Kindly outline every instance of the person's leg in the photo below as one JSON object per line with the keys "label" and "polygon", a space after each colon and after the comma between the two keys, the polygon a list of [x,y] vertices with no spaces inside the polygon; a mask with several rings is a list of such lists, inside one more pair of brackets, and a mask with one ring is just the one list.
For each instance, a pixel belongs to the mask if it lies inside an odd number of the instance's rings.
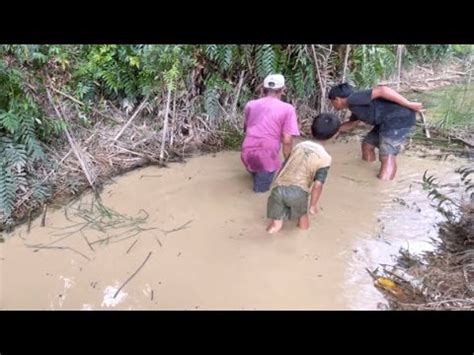
{"label": "person's leg", "polygon": [[401,146],[405,139],[409,136],[411,129],[409,128],[402,128],[400,129],[394,129],[381,132],[380,137],[380,153],[379,159],[381,163],[381,167],[378,175],[376,176],[380,179],[386,181],[393,180],[396,175],[397,170],[397,166],[396,157],[400,151]]}
{"label": "person's leg", "polygon": [[267,217],[271,220],[267,228],[267,232],[271,234],[275,233],[281,230],[283,226],[283,221],[289,218],[289,211],[288,207],[284,204],[281,191],[284,187],[276,187],[272,189],[272,190],[267,202]]}
{"label": "person's leg", "polygon": [[254,183],[253,188],[254,192],[266,192],[269,190],[272,183],[275,172],[270,172],[262,171],[264,172],[259,172],[253,173],[253,181]]}
{"label": "person's leg", "polygon": [[396,156],[394,155],[384,154],[380,154],[380,155],[379,159],[381,163],[381,167],[379,172],[377,176],[379,179],[384,181],[393,180],[395,176],[397,168],[396,160]]}
{"label": "person's leg", "polygon": [[304,230],[309,229],[310,224],[309,221],[309,217],[307,213],[306,213],[298,219],[298,224],[297,224],[299,228],[304,229]]}
{"label": "person's leg", "polygon": [[376,160],[376,156],[375,151],[376,146],[363,142],[362,145],[362,159],[365,161],[369,162],[373,162]]}
{"label": "person's leg", "polygon": [[296,186],[289,186],[286,190],[283,199],[284,203],[289,206],[290,210],[290,219],[294,220],[298,219],[297,226],[302,229],[308,229],[310,224],[309,222],[308,209],[308,200],[309,194],[301,188]]}
{"label": "person's leg", "polygon": [[376,149],[379,145],[379,130],[377,126],[376,126],[367,134],[362,143],[362,159],[365,161],[369,162],[373,162],[376,160],[375,147]]}

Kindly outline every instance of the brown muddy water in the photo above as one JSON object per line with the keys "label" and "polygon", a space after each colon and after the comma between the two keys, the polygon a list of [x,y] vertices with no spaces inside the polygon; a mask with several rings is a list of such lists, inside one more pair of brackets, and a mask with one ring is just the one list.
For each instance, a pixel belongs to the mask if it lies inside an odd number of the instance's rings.
{"label": "brown muddy water", "polygon": [[149,167],[126,174],[104,188],[102,199],[104,205],[124,215],[139,218],[150,215],[140,227],[157,229],[145,230],[133,236],[134,227],[106,243],[93,242],[112,236],[115,231],[106,230],[102,232],[87,226],[78,231],[74,208],[88,208],[92,197],[85,195],[71,206],[48,211],[44,227],[40,226],[41,218],[33,220],[29,234],[26,225],[19,227],[0,244],[0,303],[2,309],[187,309],[375,309],[385,303],[365,269],[390,262],[401,246],[415,253],[430,248],[429,239],[436,236],[435,223],[442,219],[421,187],[422,175],[428,169],[444,182],[458,181],[454,169],[466,163],[453,158],[442,161],[418,158],[414,152],[405,152],[400,156],[398,177],[392,182],[382,182],[375,178],[379,165],[360,161],[359,141],[329,143],[327,148],[333,159],[333,166],[320,202],[318,214],[312,218],[309,231],[299,231],[293,223],[286,225],[280,234],[269,236],[265,231],[267,194],[254,194],[251,190],[251,179],[242,166],[238,152],[224,152],[192,158],[186,164],[170,164],[170,168]]}

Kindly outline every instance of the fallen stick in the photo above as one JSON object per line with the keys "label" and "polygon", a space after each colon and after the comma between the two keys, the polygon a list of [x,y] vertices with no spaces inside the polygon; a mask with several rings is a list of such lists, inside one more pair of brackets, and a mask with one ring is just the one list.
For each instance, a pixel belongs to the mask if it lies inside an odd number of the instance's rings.
{"label": "fallen stick", "polygon": [[437,129],[434,129],[434,131],[438,134],[451,140],[452,141],[460,143],[471,148],[474,148],[474,144],[471,143],[459,137],[450,135],[451,134],[445,133]]}
{"label": "fallen stick", "polygon": [[[408,82],[406,81],[401,81],[400,83],[406,84],[415,83],[430,82],[435,81],[448,80],[455,79],[459,79],[459,76],[442,76],[440,77],[432,78],[418,79],[412,80]],[[382,81],[379,85],[383,86],[386,85],[395,85],[399,83],[396,81]]]}
{"label": "fallen stick", "polygon": [[314,63],[317,74],[319,84],[321,92],[320,105],[320,111],[323,112],[324,110],[325,89],[325,85],[323,85],[323,82],[319,67],[319,66],[315,49],[315,45],[311,45]]}
{"label": "fallen stick", "polygon": [[113,140],[113,142],[117,141],[118,138],[122,135],[125,130],[143,109],[145,105],[148,100],[148,98],[146,97],[135,111],[127,122],[118,133]]}
{"label": "fallen stick", "polygon": [[427,126],[426,119],[424,114],[423,111],[420,111],[419,113],[422,119],[423,124],[423,128],[426,136],[427,138],[431,138],[431,136],[429,130]]}
{"label": "fallen stick", "polygon": [[83,237],[83,238],[87,244],[90,249],[94,252],[96,251],[93,249],[91,244],[81,230],[81,233]]}
{"label": "fallen stick", "polygon": [[41,223],[41,227],[44,227],[45,225],[46,215],[47,211],[47,207],[46,203],[43,207],[43,211]]}
{"label": "fallen stick", "polygon": [[[33,193],[35,189],[31,189],[28,193],[24,195],[22,199],[16,204],[15,208],[17,208],[21,206]],[[68,153],[64,156],[58,164],[58,167],[65,161],[73,151],[71,148]],[[45,182],[55,171],[57,169],[53,169],[40,183],[41,184]],[[93,136],[89,137],[92,138],[92,137]]]}
{"label": "fallen stick", "polygon": [[[61,237],[49,243],[45,244],[39,244],[31,245],[28,247],[33,247],[40,248],[50,246],[55,244],[60,241],[68,238],[72,236],[75,232],[74,232]],[[55,236],[59,236],[57,235],[52,235]],[[35,253],[37,251],[36,249]]]}
{"label": "fallen stick", "polygon": [[39,246],[25,245],[28,247],[38,249],[33,251],[33,252],[37,252],[40,249],[51,249],[66,250],[70,250],[80,255],[90,261],[92,260],[89,257],[73,248],[69,247],[55,246],[47,246],[37,247]]}
{"label": "fallen stick", "polygon": [[470,305],[474,305],[474,300],[470,299],[449,299],[447,300],[439,301],[435,302],[431,302],[419,304],[405,303],[403,303],[407,305],[424,306],[433,306],[440,305],[448,303],[462,303]]}
{"label": "fallen stick", "polygon": [[470,72],[468,71],[469,72],[464,72],[456,71],[448,69],[447,71],[450,73],[455,74],[462,75],[466,75]]}
{"label": "fallen stick", "polygon": [[368,183],[365,181],[359,180],[349,177],[346,176],[342,176],[340,177],[354,182],[366,184]]}
{"label": "fallen stick", "polygon": [[234,120],[236,115],[236,110],[240,94],[244,79],[245,71],[242,71],[240,74],[239,82],[237,88],[234,100],[232,105],[231,112],[231,119]]}
{"label": "fallen stick", "polygon": [[455,75],[457,76],[444,76],[433,78],[431,78],[423,80],[415,80],[415,82],[420,82],[424,81],[427,82],[443,80],[458,79],[459,79],[459,76]]}
{"label": "fallen stick", "polygon": [[418,68],[427,73],[431,75],[434,75],[434,73],[431,69],[425,68],[421,66],[419,66],[417,65]]}
{"label": "fallen stick", "polygon": [[136,239],[131,245],[126,252],[127,255],[133,247],[138,241],[138,239]]}
{"label": "fallen stick", "polygon": [[148,255],[144,261],[134,273],[128,278],[116,292],[113,298],[115,299],[119,293],[134,276],[142,269],[145,264],[149,259],[152,253],[151,250]]}
{"label": "fallen stick", "polygon": [[[82,106],[85,106],[85,103],[55,88],[50,85],[49,86],[50,88],[57,93],[65,97],[78,104]],[[109,116],[105,114],[94,108],[92,108],[92,111],[102,116],[102,117],[110,119],[117,123],[121,123],[123,122],[119,121],[111,116]]]}
{"label": "fallen stick", "polygon": [[180,230],[185,229],[187,225],[193,221],[194,220],[190,220],[181,226],[174,229],[168,231],[162,230],[161,231],[166,235],[171,233],[176,232]]}
{"label": "fallen stick", "polygon": [[[95,192],[95,186],[92,177],[78,148],[76,145],[75,141],[69,131],[67,127],[63,127],[65,132],[69,143],[80,164],[81,167],[91,187]],[[64,115],[61,114],[60,111],[54,103],[50,91],[46,88],[48,98],[50,102],[53,107],[58,118],[63,121],[66,122]]]}
{"label": "fallen stick", "polygon": [[[134,237],[141,233],[144,230],[140,229],[133,228],[117,235],[113,235],[105,238],[99,239],[91,243],[91,245],[93,244],[100,243],[100,244],[104,243],[109,244],[109,242],[112,243],[111,244],[123,241]],[[112,242],[110,242],[113,239],[123,235],[130,232],[135,232],[131,234],[119,239]]]}
{"label": "fallen stick", "polygon": [[30,233],[31,226],[32,220],[31,209],[28,214],[28,218],[27,233]]}
{"label": "fallen stick", "polygon": [[162,243],[160,241],[156,236],[155,238],[158,243],[160,247],[162,247]]}

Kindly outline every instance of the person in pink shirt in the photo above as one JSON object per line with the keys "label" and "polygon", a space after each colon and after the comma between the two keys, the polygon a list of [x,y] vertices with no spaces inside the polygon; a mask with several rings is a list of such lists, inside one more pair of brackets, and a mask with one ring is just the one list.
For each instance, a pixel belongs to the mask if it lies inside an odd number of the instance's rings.
{"label": "person in pink shirt", "polygon": [[281,168],[280,149],[283,145],[283,155],[286,161],[290,154],[293,144],[293,136],[299,136],[299,132],[296,111],[292,105],[281,100],[285,87],[285,78],[279,74],[266,76],[263,85],[264,97],[259,99],[249,101],[246,105],[244,111],[245,116],[244,123],[245,137],[242,146],[241,159],[245,167],[253,176],[253,191],[258,192],[265,192],[269,190],[274,174]]}

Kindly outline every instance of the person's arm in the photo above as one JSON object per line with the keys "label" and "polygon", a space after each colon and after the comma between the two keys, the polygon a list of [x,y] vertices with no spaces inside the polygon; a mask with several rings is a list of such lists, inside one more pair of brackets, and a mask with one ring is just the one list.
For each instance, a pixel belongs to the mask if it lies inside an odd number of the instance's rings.
{"label": "person's arm", "polygon": [[310,207],[309,212],[313,215],[317,213],[317,202],[318,202],[322,192],[324,183],[325,183],[328,174],[329,168],[329,164],[328,166],[318,169],[314,178],[314,183],[311,190],[310,203]]}
{"label": "person's arm", "polygon": [[386,86],[378,86],[372,90],[372,99],[382,98],[386,100],[390,101],[405,107],[417,112],[422,109],[422,104],[418,102],[411,102],[401,95],[394,90]]}
{"label": "person's arm", "polygon": [[334,138],[337,139],[341,133],[344,133],[349,131],[353,129],[361,123],[361,122],[353,113],[348,121],[344,122],[340,127],[337,133]]}
{"label": "person's arm", "polygon": [[318,202],[322,192],[323,188],[323,183],[319,181],[315,181],[312,188],[311,192],[310,203],[310,210],[309,208],[310,214],[312,214],[313,215],[317,213],[317,202]]}
{"label": "person's arm", "polygon": [[292,135],[283,133],[282,136],[282,149],[285,161],[288,159],[292,150],[293,144],[293,137]]}
{"label": "person's arm", "polygon": [[353,129],[361,123],[361,121],[357,119],[353,120],[351,120],[343,123],[340,127],[339,129],[339,133],[343,132],[347,132]]}
{"label": "person's arm", "polygon": [[285,161],[287,160],[292,150],[293,146],[293,136],[299,136],[300,134],[298,126],[297,116],[295,108],[291,106],[287,114],[286,114],[282,129],[282,137],[281,135],[282,143],[282,149]]}

